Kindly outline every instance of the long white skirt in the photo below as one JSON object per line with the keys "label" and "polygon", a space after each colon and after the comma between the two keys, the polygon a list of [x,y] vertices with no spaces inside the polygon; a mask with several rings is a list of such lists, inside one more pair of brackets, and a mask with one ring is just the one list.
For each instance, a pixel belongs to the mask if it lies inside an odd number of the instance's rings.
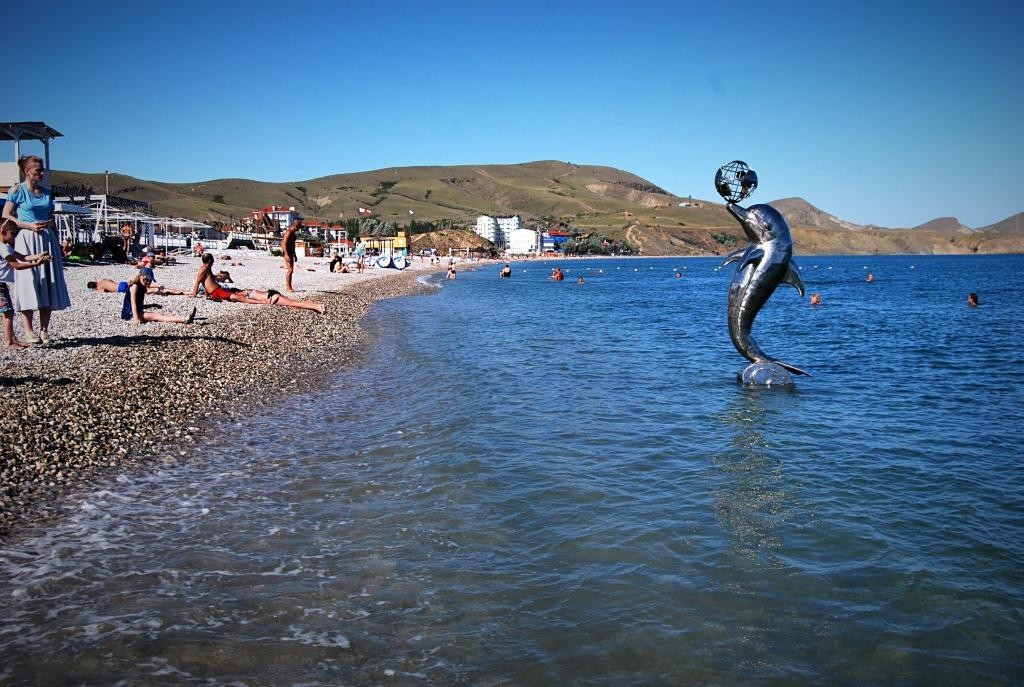
{"label": "long white skirt", "polygon": [[60,310],[70,307],[71,303],[64,276],[62,256],[62,251],[53,228],[48,228],[42,233],[26,230],[19,231],[15,240],[15,250],[23,255],[30,255],[48,251],[52,257],[52,261],[34,268],[16,271],[15,293],[19,311],[32,311],[41,309]]}

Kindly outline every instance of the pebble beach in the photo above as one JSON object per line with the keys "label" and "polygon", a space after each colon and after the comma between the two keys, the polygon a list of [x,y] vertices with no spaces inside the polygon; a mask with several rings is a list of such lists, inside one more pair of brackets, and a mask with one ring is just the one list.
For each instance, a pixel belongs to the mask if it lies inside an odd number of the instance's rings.
{"label": "pebble beach", "polygon": [[[330,274],[326,259],[300,258],[293,277],[294,297],[325,304],[326,314],[283,307],[219,302],[185,296],[147,295],[146,304],[160,304],[162,313],[187,315],[196,306],[196,318],[193,324],[148,323],[140,325],[119,319],[122,295],[87,290],[86,283],[100,279],[128,280],[136,274],[134,266],[114,264],[67,264],[64,271],[73,307],[53,314],[50,329],[51,343],[22,350],[0,348],[0,403],[6,438],[0,470],[0,538],[11,537],[25,520],[43,521],[59,512],[68,495],[94,478],[144,460],[181,460],[219,424],[305,389],[358,361],[363,341],[358,322],[378,300],[430,291],[419,277],[445,267],[414,259],[406,270],[371,268],[360,274]],[[236,288],[283,289],[282,259],[247,251],[217,252],[217,270],[228,270]],[[190,291],[199,265],[199,258],[179,258],[176,264],[156,267],[157,285]],[[20,316],[15,315],[15,337],[24,338]]]}

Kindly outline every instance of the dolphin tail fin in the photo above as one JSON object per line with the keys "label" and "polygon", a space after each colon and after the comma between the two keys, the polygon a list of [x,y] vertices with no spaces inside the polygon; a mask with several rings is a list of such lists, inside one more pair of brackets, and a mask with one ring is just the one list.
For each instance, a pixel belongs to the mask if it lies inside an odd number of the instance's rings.
{"label": "dolphin tail fin", "polygon": [[791,285],[796,288],[801,298],[804,296],[805,288],[799,270],[793,262],[790,262],[785,276],[783,282]]}
{"label": "dolphin tail fin", "polygon": [[780,361],[775,360],[771,361],[778,365],[784,368],[790,372],[797,375],[802,375],[810,377],[811,375],[807,372],[796,367]]}

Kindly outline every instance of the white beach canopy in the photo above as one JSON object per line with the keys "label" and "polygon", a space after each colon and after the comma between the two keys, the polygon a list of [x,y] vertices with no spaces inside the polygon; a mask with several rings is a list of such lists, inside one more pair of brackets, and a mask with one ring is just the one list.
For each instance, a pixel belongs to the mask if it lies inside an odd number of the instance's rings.
{"label": "white beach canopy", "polygon": [[212,228],[211,225],[184,218],[178,218],[150,215],[135,211],[125,211],[110,207],[106,204],[105,199],[93,204],[92,213],[92,218],[98,230],[101,226],[108,226],[112,224],[130,223],[137,232],[141,226],[144,237],[144,244],[157,246],[158,228],[162,228],[165,249],[170,245],[169,229],[174,229],[181,233],[202,229]]}

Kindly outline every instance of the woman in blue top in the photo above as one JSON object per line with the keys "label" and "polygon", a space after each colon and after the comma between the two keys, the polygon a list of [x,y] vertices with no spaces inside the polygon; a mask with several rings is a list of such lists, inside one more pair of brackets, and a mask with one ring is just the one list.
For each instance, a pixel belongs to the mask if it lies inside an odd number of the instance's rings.
{"label": "woman in blue top", "polygon": [[[15,250],[23,255],[49,253],[51,261],[33,269],[19,271],[16,276],[15,293],[24,322],[26,339],[30,343],[49,343],[48,331],[51,311],[70,308],[70,300],[63,272],[62,251],[54,226],[53,215],[53,201],[50,189],[42,186],[43,162],[38,156],[23,156],[18,163],[25,181],[11,187],[7,195],[8,199],[1,216],[13,220],[20,229],[15,240]],[[39,313],[40,332],[37,337],[33,330],[33,314],[37,309]]]}

